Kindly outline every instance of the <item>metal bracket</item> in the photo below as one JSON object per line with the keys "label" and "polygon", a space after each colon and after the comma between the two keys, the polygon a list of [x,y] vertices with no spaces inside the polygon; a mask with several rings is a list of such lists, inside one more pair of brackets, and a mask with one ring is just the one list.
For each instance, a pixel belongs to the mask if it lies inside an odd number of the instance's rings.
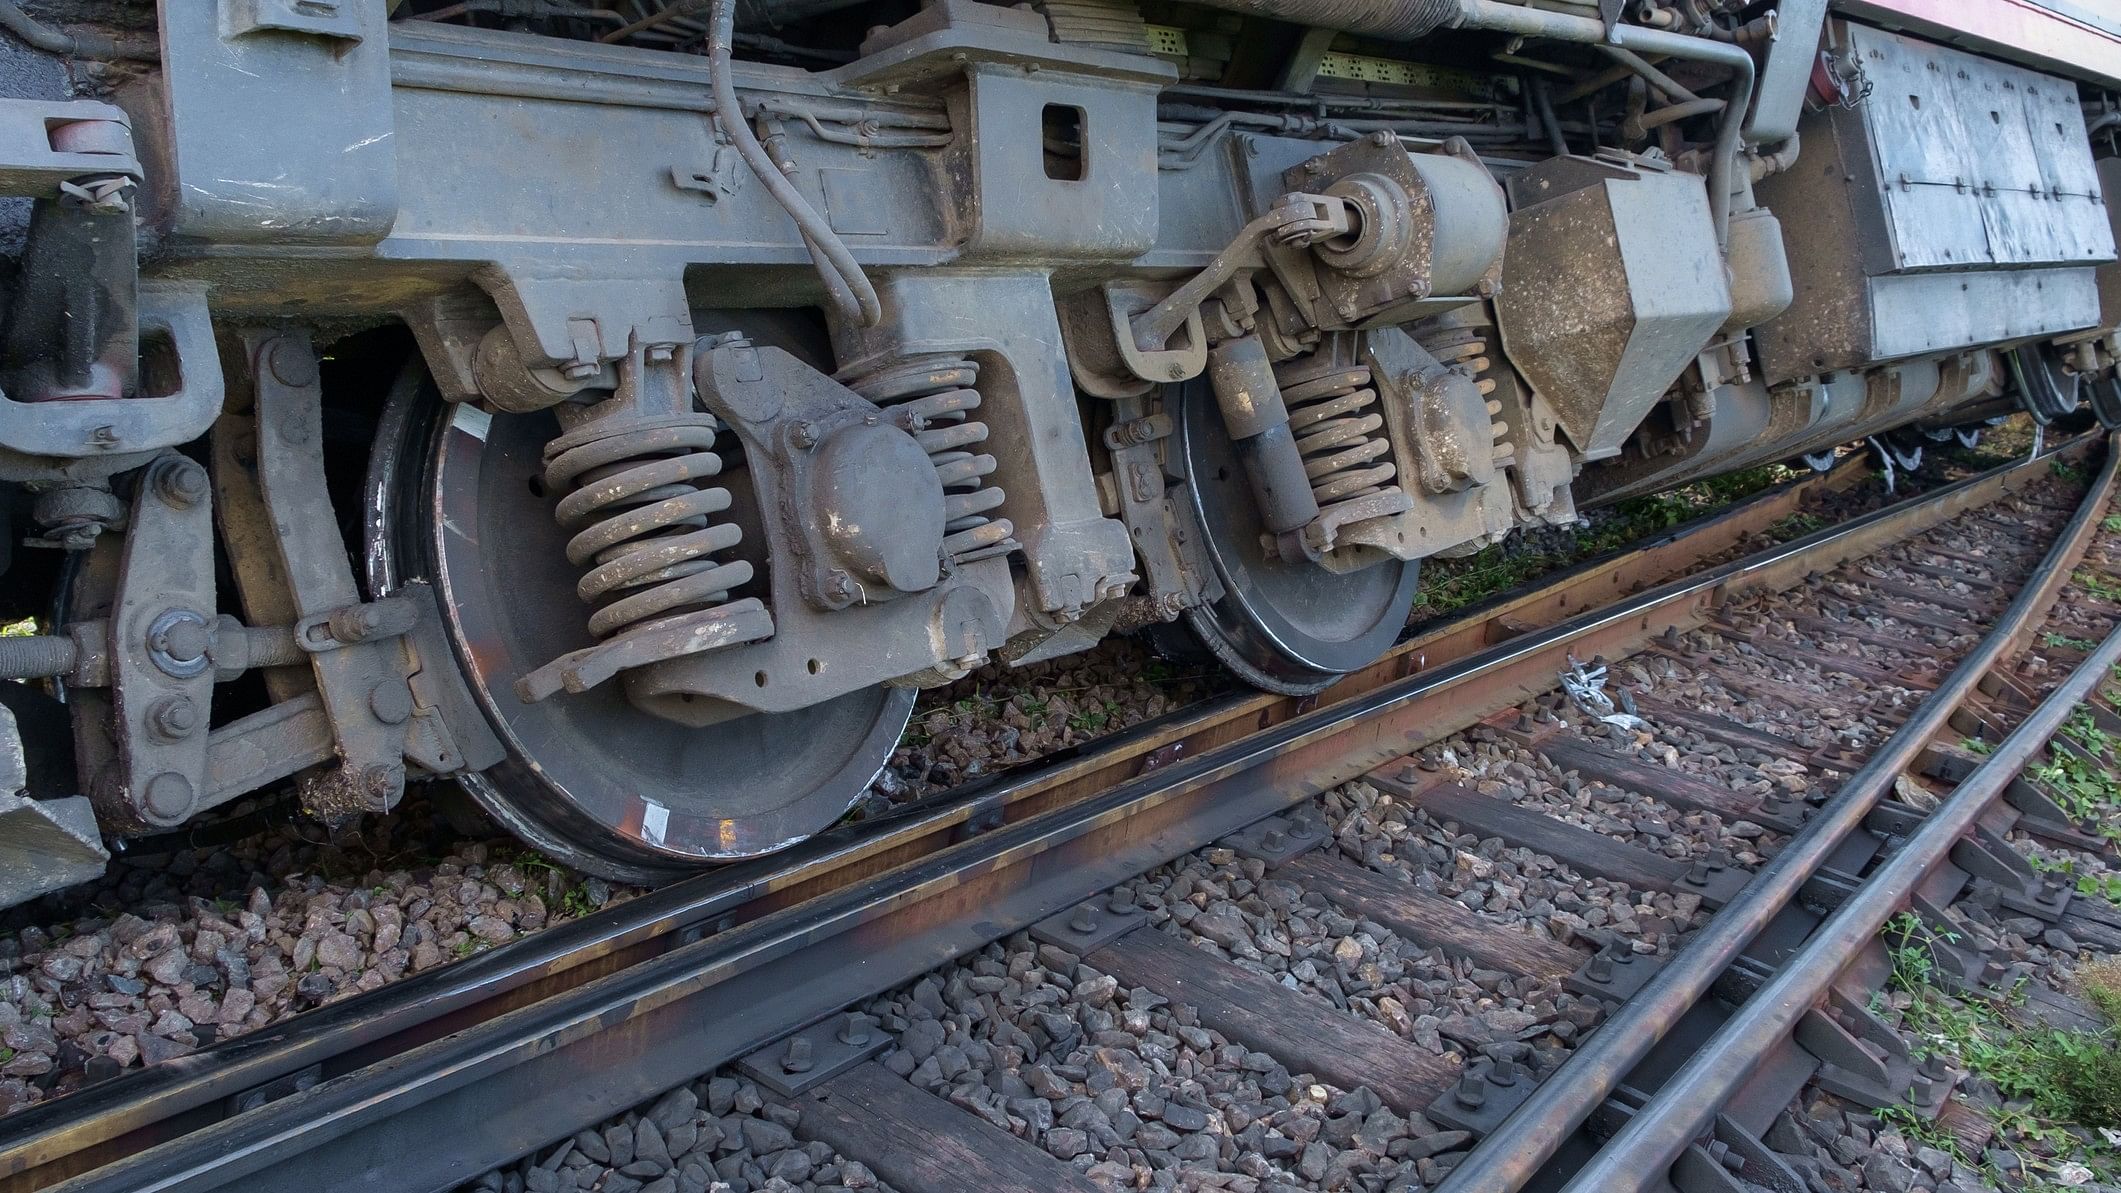
{"label": "metal bracket", "polygon": [[1758,1189],[1799,1190],[1807,1187],[1801,1177],[1769,1147],[1725,1115],[1717,1115],[1710,1141],[1687,1147],[1671,1169],[1671,1180],[1677,1193],[1753,1193]]}
{"label": "metal bracket", "polygon": [[192,283],[140,282],[138,290],[137,328],[143,339],[166,342],[178,383],[162,392],[132,396],[55,401],[18,401],[0,394],[0,446],[23,455],[63,458],[108,457],[158,450],[194,440],[206,432],[222,409],[224,384],[203,287]]}
{"label": "metal bracket", "polygon": [[1520,1105],[1530,1096],[1537,1083],[1529,1072],[1514,1062],[1481,1059],[1468,1064],[1457,1083],[1422,1112],[1431,1121],[1445,1128],[1466,1131],[1478,1136],[1488,1136]]}
{"label": "metal bracket", "polygon": [[1662,960],[1635,954],[1626,941],[1615,939],[1565,979],[1564,987],[1571,992],[1615,1003],[1624,1002],[1641,990],[1662,966]]}
{"label": "metal bracket", "polygon": [[737,1068],[756,1082],[785,1097],[797,1096],[882,1052],[895,1043],[895,1037],[859,1012],[848,1012],[800,1030],[738,1060]]}
{"label": "metal bracket", "polygon": [[145,177],[131,141],[129,115],[113,105],[89,100],[0,99],[0,194],[34,198],[56,198],[64,184],[86,177],[118,175],[137,180]]}
{"label": "metal bracket", "polygon": [[1325,843],[1329,837],[1315,810],[1307,806],[1289,813],[1268,816],[1220,839],[1216,844],[1233,851],[1242,858],[1260,860],[1270,871]]}
{"label": "metal bracket", "polygon": [[[340,764],[332,774],[313,774],[303,783],[305,804],[326,812],[389,811],[404,790],[403,725],[413,715],[414,703],[401,660],[383,641],[362,641],[404,617],[362,604],[337,526],[322,465],[322,401],[316,357],[305,332],[249,329],[241,335],[254,387],[257,424],[256,480],[297,619],[297,641],[306,644],[318,689],[331,723]],[[342,646],[317,650],[315,628],[322,624]]]}
{"label": "metal bracket", "polygon": [[224,0],[222,11],[223,37],[231,38],[269,32],[295,33],[354,43],[363,40],[363,33],[354,9],[364,0]]}
{"label": "metal bracket", "polygon": [[322,1063],[318,1062],[230,1096],[225,1101],[225,1114],[231,1117],[244,1113],[312,1088],[322,1080]]}
{"label": "metal bracket", "polygon": [[203,467],[171,451],[148,466],[138,484],[110,614],[111,731],[116,767],[92,783],[91,798],[113,827],[169,827],[183,822],[196,811],[205,781],[209,716],[215,677],[208,657],[216,614],[214,524],[209,482]]}
{"label": "metal bracket", "polygon": [[717,145],[713,151],[710,165],[705,171],[675,164],[671,169],[672,182],[680,190],[699,193],[710,205],[736,195],[748,173],[732,145]]}
{"label": "metal bracket", "polygon": [[1966,837],[1953,844],[1950,854],[1952,864],[1975,878],[1994,883],[2002,906],[2050,923],[2057,922],[2067,910],[2072,894],[2068,885],[2055,875],[2043,875],[2033,869],[2024,857],[1994,833],[1976,824]]}
{"label": "metal bracket", "polygon": [[1721,908],[1737,897],[1754,876],[1744,869],[1729,865],[1723,860],[1709,858],[1695,861],[1680,880],[1679,886],[1687,893],[1696,894],[1701,900],[1703,905],[1713,911]]}
{"label": "metal bracket", "polygon": [[1034,923],[1028,931],[1033,939],[1057,947],[1081,957],[1147,924],[1146,914],[1125,892],[1115,889],[1104,898],[1082,902],[1064,911]]}
{"label": "metal bracket", "polygon": [[2011,781],[2004,790],[2002,800],[2021,813],[2020,829],[2097,854],[2108,850],[2108,843],[2097,835],[2098,824],[2094,820],[2073,821],[2068,814],[2049,794],[2027,779],[2020,777]]}
{"label": "metal bracket", "polygon": [[1872,1107],[1903,1106],[1932,1117],[1939,1111],[1950,1088],[1949,1073],[1933,1058],[1919,1069],[1898,1031],[1839,990],[1829,990],[1827,1006],[1806,1012],[1794,1029],[1795,1042],[1822,1063],[1813,1080],[1829,1093]]}

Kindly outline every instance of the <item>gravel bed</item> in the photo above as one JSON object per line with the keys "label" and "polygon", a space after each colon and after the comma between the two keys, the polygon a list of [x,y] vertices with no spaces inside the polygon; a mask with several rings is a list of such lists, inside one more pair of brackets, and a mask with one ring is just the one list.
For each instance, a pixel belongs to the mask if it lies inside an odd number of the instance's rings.
{"label": "gravel bed", "polygon": [[1356,917],[1296,883],[1270,876],[1258,860],[1241,860],[1227,850],[1210,849],[1129,884],[1156,927],[1241,967],[1310,993],[1434,1052],[1520,1063],[1542,1074],[1560,1062],[1571,1040],[1603,1018],[1600,1004],[1562,991],[1561,982],[1484,969],[1406,940],[1377,922]]}
{"label": "gravel bed", "polygon": [[373,989],[638,892],[555,867],[513,840],[457,841],[414,799],[405,816],[376,819],[360,831],[327,838],[313,823],[290,824],[220,847],[123,858],[98,882],[12,910],[0,950],[9,975],[0,984],[0,1111],[17,1109],[135,1066],[161,1063],[220,1039],[247,1034],[295,1013]]}
{"label": "gravel bed", "polygon": [[466,1193],[659,1193],[893,1193],[864,1163],[842,1157],[826,1144],[796,1140],[792,1130],[800,1115],[746,1078],[716,1074],[673,1089],[661,1097],[503,1169],[491,1171],[460,1187]]}
{"label": "gravel bed", "polygon": [[1351,783],[1328,793],[1324,801],[1341,855],[1428,893],[1446,896],[1511,928],[1528,929],[1565,944],[1617,935],[1634,941],[1637,952],[1668,953],[1681,935],[1707,921],[1697,895],[1639,891],[1601,877],[1588,877],[1545,855],[1467,834],[1449,833],[1438,820],[1365,783]]}

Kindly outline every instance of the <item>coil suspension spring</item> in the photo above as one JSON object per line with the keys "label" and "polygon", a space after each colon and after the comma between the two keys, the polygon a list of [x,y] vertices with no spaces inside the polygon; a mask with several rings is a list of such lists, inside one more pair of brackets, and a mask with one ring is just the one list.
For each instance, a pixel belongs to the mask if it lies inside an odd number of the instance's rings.
{"label": "coil suspension spring", "polygon": [[1422,346],[1444,365],[1460,367],[1473,377],[1490,419],[1494,462],[1504,464],[1514,459],[1515,449],[1509,439],[1510,428],[1502,416],[1502,401],[1494,396],[1497,388],[1487,338],[1476,329],[1462,328],[1422,340]]}
{"label": "coil suspension spring", "polygon": [[1383,431],[1384,422],[1369,367],[1336,359],[1337,354],[1323,351],[1276,366],[1289,421],[1316,501],[1322,513],[1343,502],[1399,490],[1390,442]]}
{"label": "coil suspension spring", "polygon": [[940,552],[957,565],[1004,554],[1018,547],[1010,520],[990,516],[1006,500],[1003,488],[986,480],[998,467],[994,456],[970,450],[988,439],[988,425],[972,416],[982,402],[976,387],[979,364],[969,358],[932,354],[889,365],[854,380],[849,388],[904,419],[934,466],[944,489],[945,535]]}
{"label": "coil suspension spring", "polygon": [[713,556],[738,544],[742,532],[736,524],[711,520],[732,502],[728,489],[701,483],[721,472],[722,460],[712,449],[720,424],[704,411],[642,418],[627,412],[601,418],[592,417],[546,445],[543,478],[549,492],[567,494],[557,503],[556,518],[572,535],[565,551],[571,564],[589,569],[577,584],[578,595],[595,608],[588,621],[591,634],[599,640],[681,614],[708,609],[726,602],[731,591],[752,579],[753,567],[748,561],[721,562]]}

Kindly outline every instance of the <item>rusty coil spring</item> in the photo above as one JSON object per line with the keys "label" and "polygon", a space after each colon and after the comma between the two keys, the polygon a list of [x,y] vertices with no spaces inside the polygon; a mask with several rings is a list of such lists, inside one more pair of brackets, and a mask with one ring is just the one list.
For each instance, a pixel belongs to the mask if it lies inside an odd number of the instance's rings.
{"label": "rusty coil spring", "polygon": [[555,511],[560,525],[573,533],[565,550],[571,564],[589,569],[577,583],[578,596],[594,607],[588,629],[598,639],[660,619],[717,606],[754,574],[749,561],[721,562],[711,557],[738,544],[742,532],[736,524],[713,522],[710,516],[730,507],[729,490],[699,483],[721,472],[721,459],[711,450],[720,426],[711,415],[696,413],[608,425],[600,419],[561,436],[547,446],[543,477],[549,492],[565,492]]}
{"label": "rusty coil spring", "polygon": [[1383,415],[1374,408],[1378,399],[1367,365],[1332,365],[1321,371],[1306,370],[1299,368],[1284,372],[1282,396],[1313,493],[1321,512],[1341,502],[1398,489],[1390,442],[1383,433]]}
{"label": "rusty coil spring", "polygon": [[941,548],[943,556],[960,564],[1007,553],[1016,548],[1011,521],[990,516],[1005,501],[1004,489],[987,481],[998,465],[994,456],[968,450],[988,439],[988,425],[972,417],[982,401],[975,387],[979,368],[974,360],[952,356],[926,356],[888,366],[853,381],[850,387],[872,402],[903,417],[935,467],[945,496],[945,537]]}

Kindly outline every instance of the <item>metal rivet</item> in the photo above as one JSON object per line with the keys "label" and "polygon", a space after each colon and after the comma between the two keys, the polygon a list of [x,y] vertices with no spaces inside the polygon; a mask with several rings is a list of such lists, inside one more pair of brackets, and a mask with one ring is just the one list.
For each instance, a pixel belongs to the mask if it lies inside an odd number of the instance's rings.
{"label": "metal rivet", "polygon": [[167,821],[181,820],[191,812],[196,801],[192,783],[183,775],[173,772],[164,772],[149,780],[143,791],[144,809],[155,817]]}

